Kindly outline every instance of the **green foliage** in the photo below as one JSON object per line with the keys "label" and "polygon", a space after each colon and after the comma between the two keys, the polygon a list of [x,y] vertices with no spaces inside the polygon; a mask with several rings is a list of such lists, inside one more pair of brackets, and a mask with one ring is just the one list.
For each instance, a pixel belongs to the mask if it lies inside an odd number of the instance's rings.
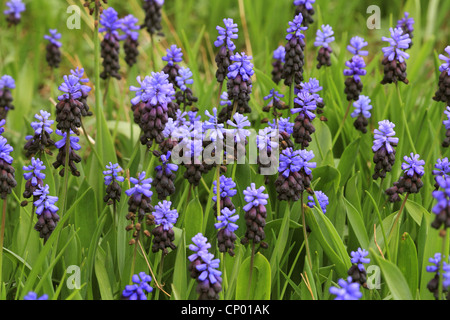
{"label": "green foliage", "polygon": [[[449,1],[377,1],[382,10],[381,30],[366,29],[367,8],[373,1],[338,1],[316,0],[315,23],[305,32],[307,44],[304,78],[316,77],[323,87],[324,113],[328,121],[314,120],[315,131],[309,149],[314,151],[317,168],[313,170],[312,189],[322,191],[330,198],[327,211],[277,200],[274,184],[275,176],[268,177],[267,184],[254,164],[228,165],[226,175],[236,181],[238,194],[232,199],[240,218],[234,258],[218,251],[212,197],[216,171],[204,175],[200,185],[194,188],[182,177],[185,169],[181,166],[175,182],[176,192],[170,199],[180,216],[175,228],[175,249],[162,259],[160,254],[151,252],[152,240],[141,236],[139,244],[129,245],[131,231],[127,232],[128,197],[124,193],[116,209],[103,203],[105,188],[102,171],[109,162],[118,162],[125,171],[124,191],[129,188],[129,178],[144,170],[150,178],[158,160],[139,143],[140,128],[134,123],[130,100],[134,95],[128,87],[137,84],[136,78],[162,69],[164,63],[161,59],[169,45],[176,44],[183,49],[184,65],[193,71],[193,93],[200,98],[197,104],[200,114],[216,106],[219,89],[214,76],[216,70],[214,41],[223,19],[230,17],[239,25],[239,37],[236,41],[237,51],[253,55],[255,73],[250,104],[253,110],[249,118],[254,129],[262,128],[264,98],[273,87],[285,95],[283,101],[288,102],[289,90],[283,83],[276,85],[271,78],[272,51],[285,43],[286,28],[294,13],[293,1],[255,0],[240,1],[182,0],[165,1],[162,21],[165,37],[155,37],[153,47],[148,32],[141,30],[138,64],[129,69],[120,53],[122,80],[96,83],[94,27],[93,18],[82,9],[81,30],[65,29],[67,5],[81,5],[81,1],[27,1],[26,17],[16,28],[8,28],[4,16],[0,17],[0,75],[9,74],[17,81],[13,94],[16,109],[9,112],[4,135],[12,146],[18,186],[8,198],[0,286],[0,299],[21,299],[30,291],[49,295],[50,299],[118,299],[133,275],[142,271],[152,275],[153,292],[148,299],[196,299],[195,283],[188,272],[191,238],[201,231],[212,244],[211,252],[220,259],[223,282],[222,299],[333,299],[328,290],[351,268],[350,253],[360,247],[370,251],[370,265],[381,269],[381,288],[365,290],[364,299],[434,299],[426,285],[434,275],[427,272],[428,259],[439,251],[448,257],[448,238],[443,238],[431,227],[434,183],[431,172],[437,159],[450,155],[440,144],[445,135],[442,124],[444,105],[432,100],[438,78],[439,55],[447,44]],[[33,228],[36,218],[30,206],[22,207],[24,185],[22,166],[29,163],[23,152],[24,137],[30,134],[34,114],[43,109],[55,114],[54,102],[63,76],[76,66],[84,67],[92,88],[88,102],[95,116],[83,118],[83,125],[92,142],[80,135],[81,176],[68,178],[68,192],[64,193],[64,181],[52,167],[57,151],[42,157],[51,194],[59,197],[58,205],[66,198],[66,209],[52,235],[45,244]],[[344,92],[344,63],[351,57],[346,49],[349,39],[356,35],[364,37],[370,44],[363,93],[371,98],[373,107],[367,135],[355,130],[349,117],[342,123],[348,105]],[[382,36],[387,36],[389,28],[406,10],[416,19],[414,42],[407,65],[409,85],[381,85]],[[245,232],[243,191],[253,182],[258,186],[265,185],[269,198],[265,231],[268,250],[239,243]],[[415,149],[426,162],[424,184],[419,194],[409,196],[397,225],[393,228],[400,209],[400,203],[390,204],[383,192],[400,177],[402,157]],[[384,181],[373,181],[372,132],[384,118],[393,121],[399,140],[396,163]],[[330,24],[335,32],[331,67],[319,70],[315,68],[317,50],[313,45],[316,29],[323,24]],[[43,35],[56,26],[62,34],[62,66],[53,72],[46,66]],[[138,0],[122,1],[111,0],[107,3],[118,10],[120,17],[132,12],[141,22],[145,15]],[[67,271],[69,266],[79,266],[79,287],[67,287],[66,282],[74,279]],[[306,254],[305,232],[312,262]],[[302,224],[302,209],[307,220]],[[101,99],[108,85],[105,101]],[[152,204],[157,204],[156,192]],[[153,226],[142,226],[150,231]]]}

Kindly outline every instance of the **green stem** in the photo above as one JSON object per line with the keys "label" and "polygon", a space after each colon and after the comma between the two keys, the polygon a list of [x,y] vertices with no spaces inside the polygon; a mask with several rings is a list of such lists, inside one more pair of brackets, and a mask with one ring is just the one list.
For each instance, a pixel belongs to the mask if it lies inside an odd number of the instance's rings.
{"label": "green stem", "polygon": [[32,231],[33,225],[33,219],[35,211],[35,207],[33,203],[32,210],[30,220],[30,225],[28,230],[26,239],[23,251],[21,255],[22,256],[24,256],[28,243],[30,235]]}
{"label": "green stem", "polygon": [[249,280],[247,292],[247,299],[249,299],[249,296],[251,288],[252,281],[253,269],[254,262],[255,250],[255,244],[253,239],[252,241],[252,248],[250,264],[249,276]]}
{"label": "green stem", "polygon": [[153,70],[156,71],[155,53],[155,51],[153,35],[152,33],[150,37],[151,39],[151,49],[150,51],[151,55],[151,59],[153,67]]}
{"label": "green stem", "polygon": [[345,122],[348,116],[351,104],[351,101],[349,101],[344,117],[338,129],[338,130],[333,139],[332,146],[333,148],[342,130],[345,124]]}
{"label": "green stem", "polygon": [[[395,232],[396,234],[396,227],[399,221],[404,208],[409,195],[409,193],[407,193],[402,203],[398,213],[395,221],[391,230],[389,237],[388,242],[390,242],[392,237]],[[388,245],[387,243],[386,245]]]}
{"label": "green stem", "polygon": [[307,255],[309,263],[312,269],[312,261],[310,251],[308,238],[306,230],[306,226],[305,213],[303,201],[303,191],[301,194],[301,204],[302,218],[302,222],[303,226],[302,226],[304,237],[305,244],[306,250]]}
{"label": "green stem", "polygon": [[3,250],[4,238],[5,226],[6,214],[6,210],[7,198],[3,199],[3,205],[1,222],[0,237],[0,297],[2,296],[3,284],[2,280],[3,266]]}

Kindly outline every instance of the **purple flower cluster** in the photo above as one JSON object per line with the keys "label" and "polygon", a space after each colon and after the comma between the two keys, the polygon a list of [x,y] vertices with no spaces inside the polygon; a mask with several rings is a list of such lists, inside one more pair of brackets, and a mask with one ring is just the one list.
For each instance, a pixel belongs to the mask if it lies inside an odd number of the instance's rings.
{"label": "purple flower cluster", "polygon": [[307,203],[308,207],[312,208],[316,205],[319,205],[323,213],[326,213],[326,209],[329,203],[328,197],[326,194],[321,191],[316,191],[314,192],[317,198],[318,203],[317,204],[313,196],[308,196],[308,200],[311,201]]}
{"label": "purple flower cluster", "polygon": [[198,285],[196,290],[199,295],[199,300],[219,300],[219,294],[222,290],[222,279],[221,277],[222,273],[218,270],[220,263],[220,259],[214,259],[214,255],[208,251],[211,246],[206,237],[205,237],[200,233],[195,236],[192,239],[193,244],[189,244],[189,249],[195,253],[191,255],[187,258],[191,261],[189,268],[191,272],[191,277],[197,280]]}
{"label": "purple flower cluster", "polygon": [[122,293],[122,298],[125,300],[147,300],[147,295],[145,294],[153,291],[153,288],[149,284],[152,280],[151,276],[146,274],[145,272],[141,272],[138,274],[133,274],[132,279],[133,285],[126,285]]}

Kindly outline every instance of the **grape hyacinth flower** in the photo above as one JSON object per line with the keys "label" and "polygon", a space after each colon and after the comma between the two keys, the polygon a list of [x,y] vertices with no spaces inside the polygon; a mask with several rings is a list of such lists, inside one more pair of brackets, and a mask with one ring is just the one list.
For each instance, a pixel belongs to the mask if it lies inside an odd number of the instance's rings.
{"label": "grape hyacinth flower", "polygon": [[57,29],[50,29],[49,31],[50,35],[44,35],[44,39],[49,40],[49,42],[46,47],[46,58],[47,62],[51,68],[58,68],[61,61],[61,55],[60,48],[63,44],[57,40],[61,39],[61,35],[62,34],[58,33]]}
{"label": "grape hyacinth flower", "polygon": [[168,106],[174,98],[175,92],[172,84],[168,82],[169,75],[163,72],[156,73],[152,72],[151,76],[146,76],[142,82],[140,77],[136,78],[141,87],[130,86],[130,90],[136,92],[136,97],[131,100],[132,106],[132,110],[134,114],[134,122],[139,125],[143,132],[140,139],[142,145],[146,145],[150,149],[154,141],[158,144],[162,143],[164,139],[163,131],[168,120]]}
{"label": "grape hyacinth flower", "polygon": [[279,131],[275,128],[270,126],[260,129],[256,138],[257,147],[259,151],[257,159],[258,169],[258,173],[266,176],[265,182],[269,184],[269,176],[275,173],[273,169],[278,167],[279,159],[278,155],[280,150],[279,145],[280,136]]}
{"label": "grape hyacinth flower", "polygon": [[187,106],[192,106],[193,103],[198,101],[198,98],[194,96],[191,88],[187,87],[187,85],[191,85],[195,82],[192,78],[193,75],[190,69],[186,67],[187,68],[181,68],[178,70],[178,74],[175,78],[177,85],[180,89],[175,95],[177,102],[180,106],[183,105],[183,110],[185,110]]}
{"label": "grape hyacinth flower", "polygon": [[[414,18],[409,17],[409,13],[405,11],[404,16],[404,17],[399,20],[398,20],[396,28],[400,28],[402,29],[404,34],[408,34],[410,39],[412,40],[413,36],[414,26],[414,22],[415,24]],[[413,44],[412,41],[410,41],[408,49],[410,49],[411,48]]]}
{"label": "grape hyacinth flower", "polygon": [[264,228],[266,223],[267,213],[266,206],[268,202],[269,195],[264,193],[266,187],[262,186],[257,189],[255,183],[253,183],[243,191],[244,199],[247,204],[243,208],[245,214],[244,218],[246,222],[247,230],[240,242],[244,245],[248,244],[250,240],[255,244],[260,244],[260,247],[264,248],[268,248],[268,244],[264,242],[265,236]]}
{"label": "grape hyacinth flower", "polygon": [[[298,85],[294,88],[294,93],[296,96],[302,91],[304,91],[312,95],[314,100],[315,100],[317,108],[316,111],[317,114],[322,114],[324,109],[325,105],[323,100],[318,93],[319,92],[323,90],[323,89],[322,85],[321,87],[319,81],[315,78],[310,78],[308,82],[303,82]],[[321,120],[325,122],[326,118],[322,116],[320,119]]]}
{"label": "grape hyacinth flower", "polygon": [[409,48],[409,44],[411,43],[411,39],[409,38],[409,34],[404,32],[401,28],[390,28],[391,38],[383,37],[382,36],[382,40],[388,42],[390,46],[382,48],[384,56],[382,63],[384,67],[384,77],[380,84],[394,83],[397,84],[399,80],[406,84],[410,83],[408,82],[406,71],[406,60],[410,57],[404,50]]}
{"label": "grape hyacinth flower", "polygon": [[235,113],[232,120],[228,120],[226,124],[230,127],[223,132],[225,144],[226,142],[224,155],[225,163],[234,163],[241,164],[245,163],[246,149],[246,145],[249,143],[247,138],[251,135],[250,131],[246,128],[251,126],[251,124],[247,117],[239,113]]}
{"label": "grape hyacinth flower", "polygon": [[130,14],[119,20],[121,24],[120,28],[125,34],[119,37],[120,40],[124,41],[124,45],[125,59],[126,63],[131,67],[137,62],[137,56],[140,54],[138,49],[139,43],[138,39],[140,34],[135,30],[140,30],[140,26],[137,25],[138,19],[131,14]]}
{"label": "grape hyacinth flower", "polygon": [[304,190],[302,177],[300,172],[301,168],[301,162],[300,151],[294,151],[293,148],[287,148],[281,152],[280,157],[280,161],[278,170],[279,174],[277,179],[275,182],[276,190],[278,194],[278,199],[288,201],[295,201],[299,200]]}
{"label": "grape hyacinth flower", "polygon": [[447,120],[443,120],[443,123],[445,127],[446,131],[445,135],[447,135],[442,143],[442,147],[446,148],[450,146],[450,106],[447,106],[445,112],[444,110],[444,114],[447,116]]}
{"label": "grape hyacinth flower", "polygon": [[294,144],[291,139],[291,135],[293,132],[294,123],[290,122],[290,117],[286,118],[282,118],[278,119],[273,119],[273,121],[272,122],[268,122],[268,125],[274,130],[278,130],[279,136],[279,146],[281,150],[284,150],[288,148],[293,148]]}
{"label": "grape hyacinth flower", "polygon": [[54,196],[49,196],[49,186],[47,185],[44,186],[38,185],[38,188],[34,191],[33,195],[38,199],[34,201],[34,205],[36,208],[36,215],[38,216],[38,220],[35,225],[34,229],[40,233],[40,238],[44,238],[44,245],[52,233],[60,219],[59,215],[57,213],[59,209],[55,204],[58,200],[58,197]]}
{"label": "grape hyacinth flower", "polygon": [[[58,169],[61,165],[63,168],[59,172],[59,176],[63,177],[66,171],[66,169],[70,169],[71,173],[77,177],[81,175],[77,168],[75,164],[81,162],[81,158],[75,151],[81,150],[81,146],[77,143],[79,142],[79,137],[73,136],[74,132],[70,130],[69,137],[69,146],[66,146],[67,138],[68,133],[56,129],[56,134],[60,135],[62,139],[55,143],[55,147],[59,150],[56,160],[53,164],[54,169]],[[69,168],[65,168],[65,160],[68,153],[69,158],[68,162]]]}
{"label": "grape hyacinth flower", "polygon": [[[441,253],[435,253],[434,257],[429,258],[429,262],[433,265],[426,266],[426,271],[430,273],[435,273],[434,277],[429,281],[427,285],[427,289],[431,292],[436,300],[439,300],[441,295],[439,291],[439,286],[441,277],[440,276],[441,265],[443,263],[442,268],[444,272],[443,277],[444,278],[443,285],[441,289],[444,293],[448,292],[448,273],[450,269],[450,264],[444,261]],[[447,300],[450,300],[450,293],[448,293],[446,297]]]}
{"label": "grape hyacinth flower", "polygon": [[167,248],[176,249],[176,247],[173,243],[175,236],[173,229],[173,227],[176,222],[178,218],[178,213],[176,209],[171,209],[172,203],[173,202],[164,200],[158,203],[155,207],[154,218],[155,224],[159,225],[152,230],[153,240],[152,252],[155,253],[161,250],[164,256],[168,254]]}
{"label": "grape hyacinth flower", "polygon": [[404,158],[405,162],[403,162],[401,167],[404,173],[397,182],[394,182],[394,186],[386,190],[386,194],[390,197],[389,200],[391,202],[401,201],[399,195],[405,193],[418,193],[422,187],[423,183],[421,179],[424,174],[424,170],[425,160],[419,160],[420,155],[411,153],[409,157],[405,156]]}
{"label": "grape hyacinth flower", "polygon": [[0,172],[2,173],[0,176],[0,196],[2,199],[6,199],[7,195],[11,193],[12,189],[16,187],[17,183],[15,179],[15,170],[12,165],[13,158],[10,154],[14,149],[7,143],[7,139],[0,135]]}
{"label": "grape hyacinth flower", "polygon": [[295,119],[294,122],[293,134],[292,135],[296,143],[301,145],[303,149],[307,148],[312,140],[311,135],[315,132],[315,128],[311,121],[317,116],[313,113],[317,108],[317,103],[314,96],[310,94],[306,91],[302,89],[294,99],[294,108],[291,109],[291,114],[299,113]]}
{"label": "grape hyacinth flower", "polygon": [[236,47],[232,40],[237,40],[238,25],[230,18],[226,19],[223,19],[223,21],[225,28],[220,26],[216,26],[216,30],[217,30],[219,34],[214,44],[219,50],[215,58],[215,61],[217,65],[216,78],[219,83],[223,83],[226,78],[228,73],[228,69],[231,64],[231,57]]}
{"label": "grape hyacinth flower", "polygon": [[301,13],[304,18],[303,25],[306,27],[310,26],[308,25],[314,22],[314,20],[312,17],[315,13],[314,9],[312,5],[317,0],[294,0],[293,2],[296,7],[295,14],[296,15],[300,14]]}
{"label": "grape hyacinth flower", "polygon": [[44,294],[40,297],[39,298],[36,292],[30,291],[28,294],[24,296],[23,300],[48,300],[48,295],[46,294]]}
{"label": "grape hyacinth flower", "polygon": [[311,201],[307,203],[308,207],[312,208],[316,205],[318,205],[321,209],[323,213],[326,213],[326,207],[327,207],[329,203],[328,196],[324,193],[321,191],[316,191],[314,192],[317,198],[318,203],[317,203],[312,195],[308,196],[308,200]]}
{"label": "grape hyacinth flower", "polygon": [[303,17],[301,13],[299,13],[292,22],[288,22],[290,27],[287,30],[288,33],[286,37],[287,42],[285,46],[285,62],[283,66],[282,78],[286,86],[290,86],[294,83],[295,84],[299,84],[303,80],[304,52],[306,45],[304,41],[305,36],[301,33],[308,28],[302,26],[303,21]]}
{"label": "grape hyacinth flower", "polygon": [[360,56],[356,55],[351,59],[344,64],[349,68],[344,70],[344,76],[348,76],[345,81],[345,89],[344,91],[346,95],[348,101],[357,101],[363,88],[363,84],[360,77],[366,75],[367,71],[364,69],[366,66],[364,59]]}
{"label": "grape hyacinth flower", "polygon": [[162,71],[168,75],[168,79],[171,84],[175,87],[178,87],[177,80],[176,82],[176,77],[179,75],[178,72],[181,67],[177,64],[183,61],[182,58],[183,54],[181,49],[176,46],[178,45],[173,44],[166,50],[167,54],[166,56],[162,57],[162,60],[167,62]]}
{"label": "grape hyacinth flower", "polygon": [[158,151],[153,153],[159,157],[160,161],[162,164],[155,167],[155,178],[152,183],[152,185],[155,189],[158,195],[158,199],[161,200],[165,199],[175,193],[175,187],[174,183],[176,176],[175,172],[178,170],[178,165],[169,162],[171,155],[171,151],[169,151],[165,154],[162,154]]}
{"label": "grape hyacinth flower", "polygon": [[133,285],[126,285],[122,293],[122,300],[147,300],[147,296],[146,293],[152,293],[153,289],[149,284],[152,280],[151,276],[146,274],[145,272],[141,272],[138,274],[133,274],[132,279]]}
{"label": "grape hyacinth flower", "polygon": [[236,211],[235,209],[231,210],[227,207],[226,207],[221,210],[221,215],[217,217],[218,223],[215,224],[215,228],[219,230],[217,234],[218,244],[219,251],[224,253],[228,252],[231,257],[235,255],[234,251],[235,247],[234,243],[237,238],[236,234],[234,232],[238,229],[238,225],[234,223],[239,219],[239,215],[235,215]]}
{"label": "grape hyacinth flower", "polygon": [[358,248],[358,251],[351,251],[351,259],[352,267],[348,271],[348,275],[352,278],[352,282],[361,284],[364,288],[368,287],[366,282],[367,278],[367,273],[364,264],[370,263],[370,259],[365,257],[369,256],[369,252],[364,249]]}
{"label": "grape hyacinth flower", "polygon": [[211,247],[211,243],[208,243],[208,239],[199,233],[192,238],[193,244],[189,244],[189,249],[194,252],[192,255],[188,256],[190,262],[189,267],[190,274],[193,279],[197,279],[200,274],[196,267],[203,263],[202,257],[206,254]]}
{"label": "grape hyacinth flower", "polygon": [[355,128],[363,133],[367,133],[368,118],[372,117],[371,116],[370,110],[372,109],[371,100],[368,96],[360,95],[358,100],[353,103],[353,105],[355,109],[351,115],[352,118],[356,118],[356,119],[353,124]]}
{"label": "grape hyacinth flower", "polygon": [[[233,211],[235,208],[231,198],[235,196],[237,193],[236,187],[236,183],[230,178],[225,177],[227,176],[222,175],[219,179],[220,211],[222,212],[226,207],[229,211]],[[213,192],[214,196],[211,198],[214,202],[213,209],[217,218],[217,183],[216,179],[213,183]]]}
{"label": "grape hyacinth flower", "polygon": [[15,88],[15,81],[11,76],[7,75],[3,75],[0,79],[0,120],[2,120],[6,119],[8,111],[13,109],[15,108],[13,104],[12,105],[13,98],[10,90]]}
{"label": "grape hyacinth flower", "polygon": [[446,176],[436,176],[436,182],[439,187],[439,189],[432,192],[432,196],[436,199],[437,202],[435,206],[433,207],[432,212],[436,215],[434,220],[431,225],[434,228],[439,230],[443,224],[443,229],[445,230],[450,227],[450,177]]}
{"label": "grape hyacinth flower", "polygon": [[439,185],[436,178],[439,176],[445,178],[450,176],[450,163],[447,157],[446,157],[442,159],[437,159],[437,161],[435,165],[435,170],[432,171],[432,173],[435,177],[435,188],[438,189]]}
{"label": "grape hyacinth flower", "polygon": [[286,52],[284,46],[280,45],[273,53],[273,60],[272,64],[273,68],[271,73],[272,75],[272,79],[277,85],[281,81],[282,77],[283,66],[285,62],[285,56]]}
{"label": "grape hyacinth flower", "polygon": [[262,110],[265,112],[270,112],[271,109],[273,109],[272,114],[275,118],[281,117],[282,115],[281,110],[284,110],[288,108],[288,104],[287,106],[281,99],[285,96],[274,89],[271,89],[269,94],[263,98],[268,103]]}
{"label": "grape hyacinth flower", "polygon": [[145,14],[145,20],[141,27],[142,28],[146,28],[148,32],[153,38],[154,33],[161,36],[165,35],[161,32],[162,28],[161,23],[162,18],[161,14],[161,10],[165,0],[144,0],[143,7]]}
{"label": "grape hyacinth flower", "polygon": [[219,300],[219,294],[222,290],[222,285],[221,287],[222,280],[221,276],[222,272],[218,270],[220,263],[220,259],[214,259],[214,255],[210,253],[204,253],[201,258],[202,258],[202,263],[196,266],[197,270],[201,273],[200,274],[197,279],[198,284],[196,290],[199,295],[199,300]]}
{"label": "grape hyacinth flower", "polygon": [[58,88],[61,92],[66,92],[58,97],[59,101],[56,106],[56,115],[57,129],[66,132],[72,131],[78,135],[79,133],[78,128],[80,128],[82,124],[81,118],[84,110],[86,110],[84,105],[81,99],[83,95],[82,90],[83,86],[79,83],[79,78],[72,74],[63,76],[64,81]]}
{"label": "grape hyacinth flower", "polygon": [[103,64],[103,70],[100,75],[101,78],[105,80],[109,78],[109,77],[113,77],[119,80],[121,79],[121,75],[119,73],[120,68],[119,59],[120,46],[119,39],[119,35],[118,30],[121,29],[121,21],[118,17],[118,14],[114,8],[110,7],[108,9],[104,10],[100,17],[100,24],[103,26],[99,28],[99,32],[106,32],[106,33],[101,43],[101,56],[103,59],[102,66]]}
{"label": "grape hyacinth flower", "polygon": [[[445,102],[448,105],[450,105],[450,46],[445,47],[445,51],[449,57],[442,54],[439,55],[439,59],[443,61],[443,64],[438,68],[441,73],[439,77],[438,88],[432,100]],[[1,90],[1,84],[0,87]]]}
{"label": "grape hyacinth flower", "polygon": [[372,149],[373,153],[374,151],[373,161],[375,165],[373,177],[374,181],[380,177],[383,179],[386,177],[386,173],[391,171],[393,166],[395,162],[395,154],[396,152],[394,148],[397,146],[399,139],[395,137],[394,138],[395,132],[393,129],[396,125],[388,120],[385,120],[378,122],[379,128],[374,130],[374,143]]}
{"label": "grape hyacinth flower", "polygon": [[352,281],[352,277],[348,276],[347,280],[341,279],[338,280],[338,285],[342,288],[334,287],[330,287],[329,292],[334,295],[337,297],[333,300],[358,300],[362,297],[362,293],[360,291],[360,284]]}
{"label": "grape hyacinth flower", "polygon": [[[31,158],[31,164],[27,166],[23,166],[23,170],[25,171],[23,175],[25,180],[27,180],[23,194],[24,198],[28,199],[32,196],[35,191],[39,186],[43,186],[43,181],[46,175],[40,171],[46,169],[46,168],[43,162],[38,158]],[[25,200],[21,205],[26,205],[27,203]]]}
{"label": "grape hyacinth flower", "polygon": [[51,151],[48,150],[56,143],[51,139],[50,135],[53,131],[50,126],[54,123],[54,120],[49,120],[51,114],[43,110],[40,110],[39,114],[35,114],[36,121],[31,122],[31,126],[34,131],[34,135],[30,135],[26,136],[26,143],[24,147],[26,154],[25,154],[27,158],[33,155],[39,155],[43,152],[52,155]]}
{"label": "grape hyacinth flower", "polygon": [[316,33],[316,38],[314,44],[315,47],[320,47],[317,58],[318,63],[316,68],[319,69],[323,66],[331,66],[331,58],[332,50],[330,46],[331,42],[335,41],[334,32],[331,26],[327,25],[322,25],[322,30],[318,29]]}
{"label": "grape hyacinth flower", "polygon": [[5,119],[1,119],[3,120],[0,120],[0,135],[4,133],[5,132],[5,128],[2,127],[6,124],[6,120]]}
{"label": "grape hyacinth flower", "polygon": [[[131,177],[130,182],[135,186],[125,191],[126,195],[130,197],[128,201],[128,213],[126,219],[131,221],[131,224],[126,227],[126,230],[129,231],[134,229],[133,236],[129,243],[131,245],[135,244],[139,237],[142,227],[142,223],[145,217],[148,225],[154,224],[154,216],[149,213],[153,211],[153,207],[151,204],[151,198],[154,193],[150,190],[152,181],[152,178],[145,178],[146,175],[145,170],[139,174],[137,178]],[[144,230],[143,234],[150,238],[150,233],[148,230]],[[137,222],[135,222],[136,218],[137,214]]]}
{"label": "grape hyacinth flower", "polygon": [[74,70],[70,70],[71,74],[76,77],[77,77],[80,85],[80,89],[81,95],[77,100],[82,103],[83,107],[82,109],[81,107],[81,115],[84,117],[88,116],[92,116],[94,114],[89,110],[89,106],[87,103],[88,94],[91,90],[91,87],[82,83],[87,83],[89,82],[89,78],[83,78],[84,74],[84,68],[80,68],[78,67]]}
{"label": "grape hyacinth flower", "polygon": [[242,114],[251,113],[251,109],[249,105],[250,97],[252,90],[252,82],[251,78],[254,74],[253,65],[250,61],[252,60],[252,56],[247,56],[244,51],[240,53],[237,53],[231,56],[230,60],[234,62],[229,66],[228,71],[227,91],[229,99],[233,101],[232,106],[225,106],[221,111],[219,115],[219,122],[224,123],[228,120],[230,120],[235,112]]}
{"label": "grape hyacinth flower", "polygon": [[107,186],[106,190],[106,194],[103,199],[105,203],[109,205],[113,204],[114,205],[118,202],[120,202],[121,195],[122,191],[121,187],[118,182],[122,182],[126,179],[118,174],[123,170],[118,163],[113,164],[112,162],[109,162],[109,165],[105,165],[107,170],[103,171],[104,179],[104,184]]}
{"label": "grape hyacinth flower", "polygon": [[364,38],[357,36],[351,38],[350,43],[347,47],[347,50],[351,53],[356,56],[368,56],[369,52],[366,50],[361,50],[368,45],[368,42],[364,40]]}
{"label": "grape hyacinth flower", "polygon": [[6,15],[6,19],[8,23],[8,27],[19,24],[21,20],[21,13],[25,11],[25,5],[22,0],[11,0],[5,3],[8,8],[2,12]]}

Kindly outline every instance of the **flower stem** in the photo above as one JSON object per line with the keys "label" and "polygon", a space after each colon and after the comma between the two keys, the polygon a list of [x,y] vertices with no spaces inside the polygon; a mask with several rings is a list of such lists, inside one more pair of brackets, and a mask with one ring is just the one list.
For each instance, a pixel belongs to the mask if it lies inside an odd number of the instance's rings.
{"label": "flower stem", "polygon": [[[393,235],[396,231],[396,227],[399,221],[399,220],[404,208],[409,195],[409,193],[407,193],[402,203],[396,218],[396,220],[395,220],[389,236],[388,242],[390,242]],[[388,245],[387,243],[386,245]]]}
{"label": "flower stem", "polygon": [[33,203],[32,208],[32,210],[30,220],[30,225],[28,230],[26,239],[23,251],[21,255],[23,257],[25,253],[28,243],[30,235],[32,231],[33,223],[33,219],[35,211],[35,207]]}
{"label": "flower stem", "polygon": [[249,299],[249,297],[252,281],[253,267],[254,263],[255,249],[255,244],[253,239],[252,242],[252,248],[250,264],[249,277],[249,281],[247,293],[247,299]]}
{"label": "flower stem", "polygon": [[333,139],[332,145],[332,149],[333,148],[338,139],[341,132],[345,124],[345,122],[348,116],[351,104],[351,101],[349,101],[344,117],[338,129],[338,130]]}
{"label": "flower stem", "polygon": [[396,87],[399,100],[401,106],[402,114],[402,119],[405,127],[406,133],[412,149],[415,154],[417,154],[417,151],[416,151],[414,142],[412,138],[411,134],[406,118],[405,110],[405,106],[401,97],[400,90],[400,89],[397,82],[396,85]]}
{"label": "flower stem", "polygon": [[305,245],[308,261],[312,269],[312,262],[309,245],[307,233],[306,228],[305,212],[304,208],[303,197],[303,191],[301,194],[301,202],[302,218],[303,230]]}

